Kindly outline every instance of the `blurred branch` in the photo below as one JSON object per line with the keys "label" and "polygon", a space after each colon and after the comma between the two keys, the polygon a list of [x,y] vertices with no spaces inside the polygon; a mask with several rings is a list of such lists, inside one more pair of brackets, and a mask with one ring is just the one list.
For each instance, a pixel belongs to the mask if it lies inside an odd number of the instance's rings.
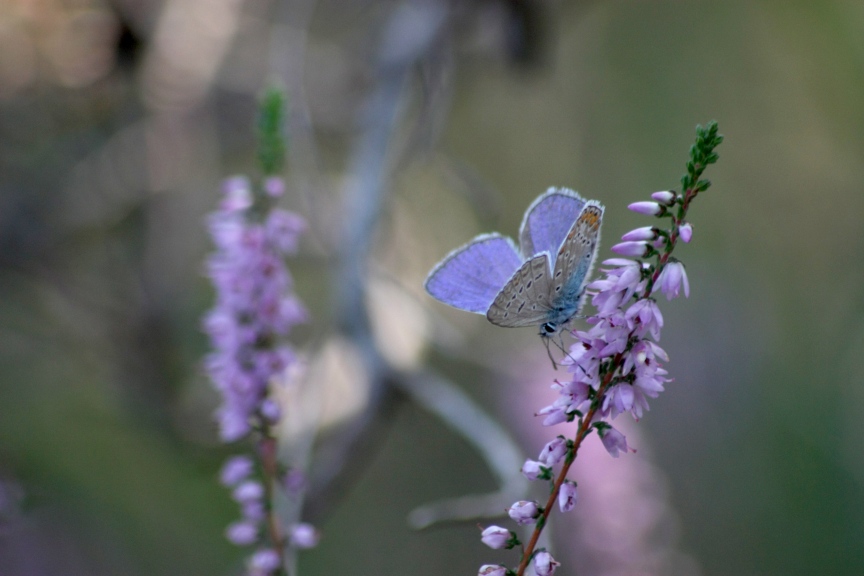
{"label": "blurred branch", "polygon": [[397,384],[416,402],[437,416],[455,431],[462,435],[483,457],[496,477],[501,487],[497,492],[480,495],[471,495],[440,501],[414,509],[409,516],[409,522],[414,528],[422,529],[438,522],[502,516],[504,512],[503,504],[519,499],[526,492],[526,484],[519,471],[523,462],[523,455],[504,429],[460,389],[448,380],[429,372],[418,372],[398,379]]}
{"label": "blurred branch", "polygon": [[421,528],[443,520],[459,520],[500,514],[508,498],[520,493],[518,475],[521,459],[518,448],[500,426],[453,384],[433,374],[399,371],[389,364],[378,348],[373,335],[367,302],[368,263],[373,238],[388,194],[390,174],[394,167],[393,136],[407,91],[406,86],[411,71],[433,48],[448,21],[447,8],[442,2],[404,2],[393,11],[385,27],[378,54],[376,83],[361,112],[361,130],[353,147],[344,192],[345,236],[336,276],[335,326],[360,352],[370,384],[369,400],[362,412],[329,450],[326,467],[312,477],[308,513],[314,518],[326,506],[332,506],[336,495],[344,493],[343,486],[369,462],[368,452],[379,443],[371,441],[380,433],[397,397],[393,393],[399,391],[440,418],[478,449],[500,481],[502,489],[492,494],[462,497],[419,508],[411,516],[411,524]]}

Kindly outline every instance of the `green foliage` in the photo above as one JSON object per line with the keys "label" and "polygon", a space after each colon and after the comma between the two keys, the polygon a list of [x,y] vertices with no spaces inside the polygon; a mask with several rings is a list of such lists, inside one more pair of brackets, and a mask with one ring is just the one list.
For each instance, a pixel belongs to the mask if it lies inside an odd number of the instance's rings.
{"label": "green foliage", "polygon": [[706,126],[696,125],[697,138],[690,150],[690,158],[687,164],[687,174],[681,177],[682,191],[693,190],[699,192],[707,190],[711,184],[709,180],[700,180],[701,175],[707,166],[717,162],[719,155],[713,150],[722,142],[724,137],[718,133],[718,126],[716,121],[710,121]]}
{"label": "green foliage", "polygon": [[285,117],[285,103],[286,99],[284,91],[281,87],[272,86],[266,90],[261,99],[258,126],[258,155],[264,175],[274,175],[279,173],[283,170],[286,147],[286,140],[284,131]]}

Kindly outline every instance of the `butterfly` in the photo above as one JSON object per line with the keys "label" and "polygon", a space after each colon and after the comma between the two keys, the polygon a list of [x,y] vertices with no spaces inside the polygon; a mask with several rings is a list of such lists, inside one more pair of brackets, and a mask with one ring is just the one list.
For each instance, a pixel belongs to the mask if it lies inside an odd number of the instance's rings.
{"label": "butterfly", "polygon": [[583,199],[577,192],[564,188],[551,188],[534,200],[525,212],[519,231],[519,247],[509,238],[497,233],[483,234],[450,253],[431,270],[425,282],[427,292],[440,301],[456,308],[485,315],[492,324],[505,327],[539,326],[540,335],[546,337],[558,334],[580,311],[585,285],[592,269],[598,248],[604,207],[596,201]]}

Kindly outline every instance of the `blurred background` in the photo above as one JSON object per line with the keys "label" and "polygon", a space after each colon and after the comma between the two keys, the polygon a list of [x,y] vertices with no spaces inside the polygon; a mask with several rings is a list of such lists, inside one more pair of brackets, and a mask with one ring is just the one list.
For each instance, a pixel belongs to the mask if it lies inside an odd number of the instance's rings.
{"label": "blurred background", "polygon": [[[274,78],[286,87],[290,106],[286,205],[311,223],[299,255],[288,264],[313,320],[295,332],[297,349],[323,370],[306,384],[324,390],[318,423],[326,430],[352,420],[374,401],[337,335],[345,321],[336,264],[352,222],[345,201],[370,181],[379,183],[363,293],[379,350],[393,366],[441,373],[507,427],[526,458],[562,429],[544,429],[532,413],[549,402],[554,372],[534,331],[497,329],[480,316],[449,309],[422,293],[424,275],[445,253],[484,231],[515,235],[525,207],[550,185],[568,186],[606,205],[600,259],[623,232],[649,223],[625,205],[678,184],[697,125],[716,118],[726,139],[707,175],[715,184],[689,212],[695,239],[675,252],[687,265],[692,296],[662,306],[672,382],[638,425],[617,420],[639,452],[613,461],[592,437],[571,476],[580,482],[580,504],[554,531],[553,551],[566,575],[856,575],[864,573],[864,244],[864,4],[856,1],[759,1],[280,0],[3,0],[0,4],[0,575],[230,575],[240,573],[244,553],[222,537],[238,510],[216,478],[222,459],[245,448],[220,446],[212,414],[219,400],[200,369],[208,346],[199,321],[214,299],[202,270],[210,246],[203,223],[218,201],[222,177],[257,171],[255,121],[258,96]],[[324,539],[300,558],[300,574],[474,574],[481,563],[514,563],[516,554],[486,549],[470,521],[413,532],[405,521],[411,510],[428,502],[497,488],[481,454],[421,404],[401,396],[375,413],[380,427],[337,493],[308,505]]]}

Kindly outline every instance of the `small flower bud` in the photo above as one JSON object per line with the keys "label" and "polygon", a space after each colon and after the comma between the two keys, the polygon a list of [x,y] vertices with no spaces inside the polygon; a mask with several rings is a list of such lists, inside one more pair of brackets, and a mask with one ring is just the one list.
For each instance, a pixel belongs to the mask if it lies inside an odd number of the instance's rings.
{"label": "small flower bud", "polygon": [[241,506],[241,512],[244,519],[256,521],[260,521],[264,519],[266,514],[263,502],[258,500],[252,500],[254,501],[243,502]]}
{"label": "small flower bud", "polygon": [[689,243],[692,237],[692,227],[690,223],[685,223],[680,226],[679,231],[679,235],[681,240],[685,243]]}
{"label": "small flower bud", "polygon": [[251,206],[253,201],[249,180],[243,176],[235,176],[226,179],[223,183],[223,191],[224,197],[220,207],[226,212],[233,212],[245,210]]}
{"label": "small flower bud", "polygon": [[567,453],[569,448],[566,439],[560,436],[559,436],[554,439],[545,445],[537,459],[547,466],[551,467],[558,463]]}
{"label": "small flower bud", "polygon": [[555,560],[546,550],[538,552],[534,558],[534,569],[537,576],[552,576],[560,563]]}
{"label": "small flower bud", "polygon": [[614,428],[610,426],[606,428],[598,430],[603,445],[612,457],[617,458],[620,452],[627,453],[630,449],[627,444],[626,437]]}
{"label": "small flower bud", "polygon": [[566,480],[562,485],[559,493],[558,502],[561,512],[568,512],[574,508],[577,500],[577,488],[576,484]]}
{"label": "small flower bud", "polygon": [[509,516],[520,525],[526,525],[534,523],[540,512],[536,503],[532,501],[518,501],[509,508],[507,510]]}
{"label": "small flower bud", "polygon": [[507,572],[506,567],[499,565],[483,565],[478,572],[478,576],[506,576]]}
{"label": "small flower bud", "polygon": [[260,411],[263,418],[271,425],[278,423],[281,417],[281,409],[278,403],[268,397],[261,404]]}
{"label": "small flower bud", "polygon": [[512,536],[510,531],[504,528],[493,525],[483,529],[481,536],[481,540],[484,544],[493,549],[501,549],[506,547]]}
{"label": "small flower bud", "polygon": [[674,191],[659,191],[651,194],[651,197],[659,203],[664,205],[671,206],[675,203],[677,196]]}
{"label": "small flower bud", "polygon": [[252,570],[267,573],[275,571],[281,565],[281,559],[279,555],[275,550],[269,549],[263,549],[255,552],[249,560],[249,566]]}
{"label": "small flower bud", "polygon": [[285,181],[280,177],[276,176],[272,176],[265,179],[263,185],[265,191],[267,195],[273,198],[279,197],[283,195],[285,190]]}
{"label": "small flower bud", "polygon": [[224,464],[220,473],[220,480],[223,485],[228,487],[235,486],[250,476],[253,470],[254,465],[252,459],[248,456],[240,455],[229,458]]}
{"label": "small flower bud", "polygon": [[525,461],[521,470],[522,474],[529,480],[534,481],[540,478],[544,479],[548,478],[549,468],[543,466],[540,462],[529,459]]}
{"label": "small flower bud", "polygon": [[289,539],[291,544],[298,549],[308,549],[316,546],[320,538],[320,534],[313,525],[306,523],[297,523],[292,526],[289,531]]}
{"label": "small flower bud", "polygon": [[226,529],[225,535],[230,542],[236,545],[242,546],[249,545],[257,541],[258,535],[258,529],[255,523],[248,521],[241,521],[230,524]]}
{"label": "small flower bud", "polygon": [[656,229],[649,226],[632,230],[622,236],[622,240],[627,241],[644,241],[653,240],[658,237]]}
{"label": "small flower bud", "polygon": [[611,250],[616,253],[622,255],[636,257],[645,257],[648,252],[647,244],[643,241],[627,241],[612,246]]}
{"label": "small flower bud", "polygon": [[242,503],[260,500],[264,494],[264,490],[263,486],[260,482],[253,480],[247,480],[235,488],[232,495],[235,500]]}
{"label": "small flower bud", "polygon": [[665,213],[665,208],[656,202],[646,201],[642,201],[638,202],[632,203],[627,207],[632,211],[649,216],[658,216]]}

